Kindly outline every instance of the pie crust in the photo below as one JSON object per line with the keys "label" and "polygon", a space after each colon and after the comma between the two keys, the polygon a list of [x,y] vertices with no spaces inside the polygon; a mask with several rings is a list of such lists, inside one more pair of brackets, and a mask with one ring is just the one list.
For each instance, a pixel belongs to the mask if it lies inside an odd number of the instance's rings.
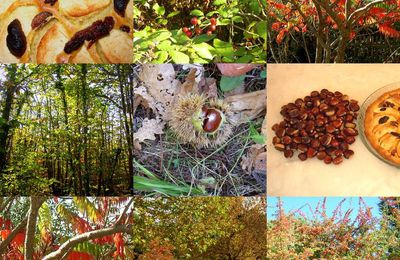
{"label": "pie crust", "polygon": [[[46,4],[44,0],[0,0],[0,63],[131,63],[133,58],[133,0],[130,0],[126,8],[124,17],[114,10],[114,0],[57,0],[54,5]],[[86,40],[83,46],[69,54],[64,52],[64,45],[78,32],[87,28],[97,21],[101,21],[110,16],[114,19],[114,26],[108,35],[96,40],[94,44],[89,47],[89,42]],[[17,57],[12,54],[7,46],[6,40],[8,33],[7,29],[11,22],[16,19],[19,21],[26,38],[27,45],[25,53],[22,57]],[[33,19],[41,12],[48,12],[52,14],[45,23],[38,27],[33,29],[31,25]]]}
{"label": "pie crust", "polygon": [[400,88],[385,93],[382,95],[372,103],[368,107],[365,114],[364,127],[364,132],[366,137],[373,148],[385,159],[395,164],[400,165],[400,129],[399,125],[400,121]]}

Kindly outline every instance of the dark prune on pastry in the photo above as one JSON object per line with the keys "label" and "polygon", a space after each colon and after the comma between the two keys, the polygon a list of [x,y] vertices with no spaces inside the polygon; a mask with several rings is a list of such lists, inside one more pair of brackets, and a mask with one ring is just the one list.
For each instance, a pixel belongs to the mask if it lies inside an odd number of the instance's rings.
{"label": "dark prune on pastry", "polygon": [[22,28],[20,21],[16,19],[9,24],[7,29],[8,33],[6,40],[8,48],[13,55],[19,58],[22,57],[26,50],[27,46],[26,36],[25,35]]}

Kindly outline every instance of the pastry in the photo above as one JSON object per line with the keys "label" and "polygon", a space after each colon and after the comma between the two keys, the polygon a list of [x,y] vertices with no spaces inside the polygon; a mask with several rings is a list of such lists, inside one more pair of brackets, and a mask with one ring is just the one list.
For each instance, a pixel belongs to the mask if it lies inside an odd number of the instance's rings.
{"label": "pastry", "polygon": [[364,129],[366,137],[373,148],[384,158],[392,163],[400,165],[400,130],[399,126],[400,116],[400,89],[396,89],[383,94],[368,107],[365,114]]}
{"label": "pastry", "polygon": [[0,0],[0,63],[131,63],[133,56],[133,0]]}

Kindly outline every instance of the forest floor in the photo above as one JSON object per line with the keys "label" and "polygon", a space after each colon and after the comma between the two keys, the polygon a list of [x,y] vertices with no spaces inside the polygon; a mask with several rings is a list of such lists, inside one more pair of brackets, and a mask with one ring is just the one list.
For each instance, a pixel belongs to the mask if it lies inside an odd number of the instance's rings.
{"label": "forest floor", "polygon": [[[262,152],[254,152],[254,147],[258,147],[260,151],[264,151],[263,145],[258,145],[253,141],[255,132],[259,137],[265,114],[265,109],[261,114],[246,123],[235,126],[227,141],[219,146],[208,148],[199,148],[191,144],[186,143],[179,139],[167,123],[161,134],[155,135],[155,140],[144,140],[138,148],[134,149],[135,171],[139,176],[154,175],[159,179],[180,187],[190,187],[188,194],[182,195],[194,195],[197,186],[204,194],[226,196],[250,196],[265,193],[265,161],[263,167],[246,166],[246,158],[255,157]],[[259,76],[265,68],[258,67],[248,72],[240,87],[240,90],[232,90],[241,93],[248,93],[265,89],[265,79]],[[135,121],[134,132],[141,127],[144,118],[153,118],[155,112],[140,104],[134,112]],[[203,65],[205,77],[215,78],[218,86],[220,85],[221,73],[215,64]],[[183,84],[189,70],[181,65],[174,65],[177,77]],[[228,94],[223,92],[218,87],[218,97],[223,99],[225,95],[235,95],[231,92]],[[147,193],[137,187],[135,179],[135,193],[143,195]]]}

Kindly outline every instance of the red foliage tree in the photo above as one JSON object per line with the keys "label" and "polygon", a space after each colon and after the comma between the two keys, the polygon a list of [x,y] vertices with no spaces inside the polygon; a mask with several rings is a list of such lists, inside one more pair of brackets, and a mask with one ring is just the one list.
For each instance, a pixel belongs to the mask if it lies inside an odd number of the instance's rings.
{"label": "red foliage tree", "polygon": [[362,31],[368,28],[376,28],[379,32],[388,37],[396,38],[400,38],[400,31],[396,30],[395,23],[400,21],[400,1],[396,0],[376,0],[372,1],[360,0],[292,0],[285,1],[280,0],[267,0],[269,16],[272,18],[269,29],[269,35],[273,34],[277,43],[281,44],[288,35],[292,33],[306,34],[314,38],[316,42],[316,49],[315,62],[344,62],[346,49],[349,43]]}

